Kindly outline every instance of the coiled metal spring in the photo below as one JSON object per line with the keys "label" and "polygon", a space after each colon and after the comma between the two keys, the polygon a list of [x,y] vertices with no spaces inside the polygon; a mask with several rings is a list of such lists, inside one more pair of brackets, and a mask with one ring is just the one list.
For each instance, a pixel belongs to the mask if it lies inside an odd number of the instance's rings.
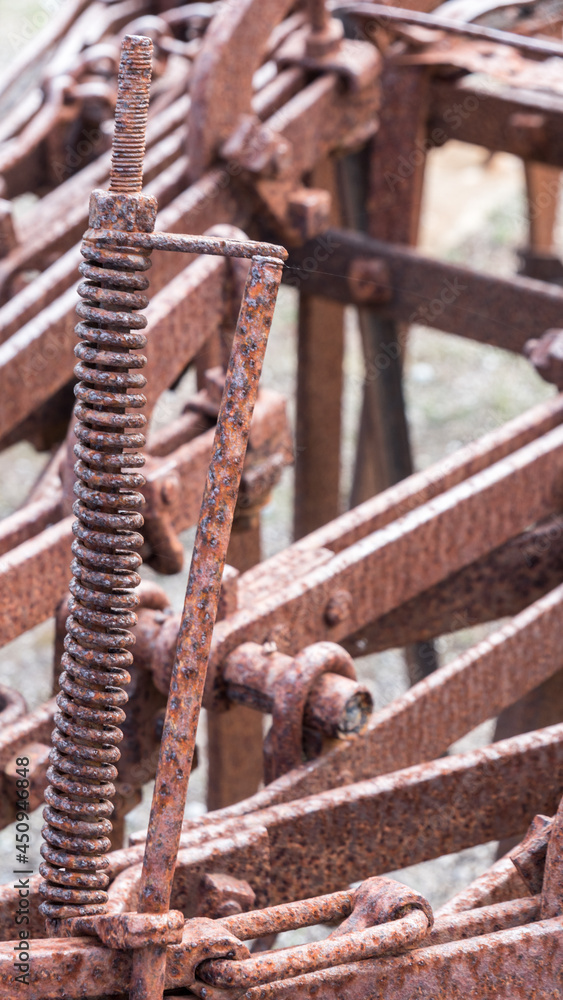
{"label": "coiled metal spring", "polygon": [[145,483],[142,473],[145,415],[139,412],[146,400],[140,391],[147,381],[140,372],[147,359],[137,352],[146,346],[146,318],[137,312],[146,307],[148,253],[100,248],[85,240],[82,251],[79,314],[76,375],[80,380],[76,387],[76,493],[71,591],[63,665],[48,779],[41,872],[43,876],[41,912],[51,919],[103,912],[107,896],[106,854],[110,849],[112,802],[124,712],[133,638],[129,630],[136,624],[134,588],[139,584],[140,556],[143,496],[138,491]]}

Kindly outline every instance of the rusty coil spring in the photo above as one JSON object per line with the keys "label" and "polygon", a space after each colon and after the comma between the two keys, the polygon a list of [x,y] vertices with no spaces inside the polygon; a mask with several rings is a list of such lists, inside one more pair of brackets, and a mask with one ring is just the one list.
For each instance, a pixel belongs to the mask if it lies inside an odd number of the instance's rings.
{"label": "rusty coil spring", "polygon": [[41,872],[43,876],[41,912],[50,919],[102,912],[108,883],[106,853],[110,850],[111,816],[122,723],[127,695],[122,686],[128,683],[133,637],[129,631],[136,623],[137,596],[132,592],[139,582],[141,513],[143,476],[138,470],[145,462],[138,450],[146,443],[142,430],[147,418],[137,411],[147,402],[140,391],[147,381],[139,371],[147,362],[144,356],[133,352],[146,346],[145,317],[136,313],[149,302],[143,293],[148,286],[149,253],[100,248],[85,240],[81,251],[87,261],[79,266],[84,279],[77,290],[84,300],[76,308],[82,320],[75,329],[82,341],[75,347],[77,384],[76,389],[76,493],[71,591],[58,703],[48,777]]}

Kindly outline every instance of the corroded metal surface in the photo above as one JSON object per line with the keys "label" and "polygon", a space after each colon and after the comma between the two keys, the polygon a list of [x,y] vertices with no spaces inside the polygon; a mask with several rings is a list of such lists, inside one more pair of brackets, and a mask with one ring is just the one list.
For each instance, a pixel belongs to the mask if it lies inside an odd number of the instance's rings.
{"label": "corroded metal surface", "polygon": [[[139,450],[145,445],[142,389],[146,380],[139,372],[147,360],[136,352],[144,347],[146,319],[137,312],[146,305],[148,254],[123,253],[114,247],[102,251],[86,235],[82,251],[86,261],[80,268],[84,280],[77,288],[84,301],[77,308],[81,321],[75,329],[81,340],[74,353],[78,356],[75,416],[76,494],[71,593],[60,684],[46,800],[42,874],[45,879],[41,912],[50,920],[103,912],[107,883],[105,854],[110,847],[112,803],[124,712],[133,638],[129,629],[136,625],[134,588],[142,581],[139,576],[143,497],[137,490],[146,482],[138,470],[145,462]],[[156,204],[140,196],[152,49],[150,40],[127,35],[123,42],[117,101],[114,150],[109,193],[96,192],[91,201],[90,222],[102,228],[110,217],[121,229],[153,226]]]}

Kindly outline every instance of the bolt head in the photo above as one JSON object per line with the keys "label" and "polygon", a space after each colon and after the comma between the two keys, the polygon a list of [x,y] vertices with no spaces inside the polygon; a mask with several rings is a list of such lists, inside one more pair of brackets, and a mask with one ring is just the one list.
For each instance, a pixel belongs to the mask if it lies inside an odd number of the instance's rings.
{"label": "bolt head", "polygon": [[369,302],[373,304],[384,303],[390,301],[392,297],[392,288],[389,267],[385,261],[377,258],[368,258],[356,257],[350,264],[348,274],[348,283],[351,294],[357,302]]}

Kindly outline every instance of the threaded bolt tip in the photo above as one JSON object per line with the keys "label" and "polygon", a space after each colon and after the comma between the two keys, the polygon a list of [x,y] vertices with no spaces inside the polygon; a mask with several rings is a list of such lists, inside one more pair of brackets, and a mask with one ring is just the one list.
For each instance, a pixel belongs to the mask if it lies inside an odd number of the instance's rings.
{"label": "threaded bolt tip", "polygon": [[110,174],[110,193],[134,194],[140,193],[142,188],[142,174],[145,146],[145,137],[150,91],[152,56],[153,45],[151,39],[145,36],[126,35],[122,42],[121,56],[118,79],[118,90],[115,114],[115,128],[112,146],[112,162]]}

